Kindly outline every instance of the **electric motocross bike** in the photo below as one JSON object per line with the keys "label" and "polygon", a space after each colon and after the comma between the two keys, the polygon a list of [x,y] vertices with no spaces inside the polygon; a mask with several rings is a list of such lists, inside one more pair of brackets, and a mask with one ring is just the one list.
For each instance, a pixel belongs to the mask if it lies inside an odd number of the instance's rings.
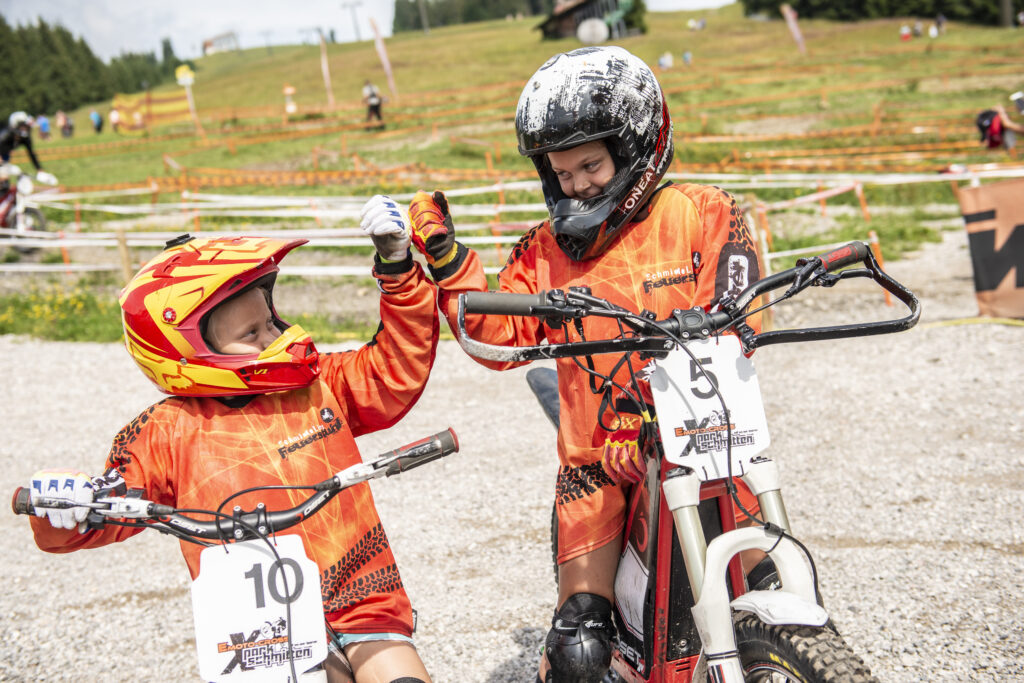
{"label": "electric motocross bike", "polygon": [[[11,177],[0,182],[0,227],[8,230],[7,234],[16,238],[22,235],[46,230],[46,219],[37,207],[27,205],[23,198],[34,193],[33,179],[16,165],[8,165],[8,172]],[[37,177],[42,182],[56,185],[56,179],[48,173],[42,172]],[[36,250],[32,247],[25,247],[15,244],[16,251],[27,254]]]}
{"label": "electric motocross bike", "polygon": [[[618,634],[606,682],[711,682],[715,683],[875,681],[868,669],[837,632],[822,604],[814,561],[806,547],[793,536],[783,499],[777,464],[763,452],[770,441],[750,351],[773,344],[874,335],[907,330],[918,322],[921,308],[914,294],[883,272],[867,245],[855,242],[820,256],[799,260],[795,267],[763,278],[735,296],[722,299],[717,311],[676,310],[666,319],[657,321],[651,313],[628,311],[593,295],[584,287],[528,295],[479,291],[459,295],[458,341],[471,356],[500,362],[571,358],[592,376],[591,390],[597,393],[615,388],[631,396],[638,413],[648,412],[641,434],[642,449],[648,454],[645,478],[632,487],[627,504],[626,530],[615,582],[615,614]],[[894,320],[756,333],[743,322],[748,316],[815,286],[830,287],[848,278],[868,278],[901,301],[910,312]],[[495,346],[472,339],[465,328],[465,314],[520,315],[543,319],[550,326],[576,329],[578,340],[527,347]],[[537,367],[526,375],[548,416],[557,426],[559,405],[555,371]],[[586,339],[580,321],[592,315],[617,320],[620,335],[609,339]],[[588,356],[618,353],[625,383],[595,372]],[[760,517],[747,512],[735,492],[734,478],[740,478],[758,498]],[[768,556],[745,577],[738,553],[760,550]],[[734,506],[739,506],[753,524],[737,529]],[[648,382],[654,407],[645,404],[640,382]],[[757,298],[784,289],[776,300],[756,306]],[[864,267],[839,270],[859,262]]]}
{"label": "electric motocross bike", "polygon": [[[320,584],[320,570],[307,556],[300,535],[281,533],[316,513],[342,490],[371,479],[398,474],[458,451],[459,447],[455,432],[449,429],[341,470],[322,482],[308,485],[257,487],[234,493],[216,510],[182,510],[143,499],[143,489],[108,488],[97,491],[83,526],[94,529],[109,525],[150,528],[204,546],[200,561],[200,572],[191,585],[199,673],[206,681],[248,683],[327,683],[327,674],[321,663],[327,658],[328,652]],[[270,488],[312,489],[313,493],[303,502],[289,510],[270,510],[261,502],[248,512],[235,505],[229,513],[221,511],[230,500],[243,494]],[[75,507],[75,503],[18,488],[11,502],[14,513],[30,515],[42,510]]]}

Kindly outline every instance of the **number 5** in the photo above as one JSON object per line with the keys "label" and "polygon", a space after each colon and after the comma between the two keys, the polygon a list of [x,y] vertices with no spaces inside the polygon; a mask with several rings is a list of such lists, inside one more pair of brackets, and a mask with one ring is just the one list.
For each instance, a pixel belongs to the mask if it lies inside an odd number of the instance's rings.
{"label": "number 5", "polygon": [[[695,360],[690,358],[691,391],[697,397],[703,399],[708,399],[715,395],[715,390],[718,386],[718,381],[716,375],[710,370],[706,366],[711,364],[712,358],[702,358]],[[707,391],[703,391],[697,388],[696,384],[700,379],[706,378],[712,386]]]}

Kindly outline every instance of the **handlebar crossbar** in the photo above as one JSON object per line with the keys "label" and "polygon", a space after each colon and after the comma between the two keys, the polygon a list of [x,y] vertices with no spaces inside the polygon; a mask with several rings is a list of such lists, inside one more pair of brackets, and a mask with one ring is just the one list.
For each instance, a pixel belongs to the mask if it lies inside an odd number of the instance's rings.
{"label": "handlebar crossbar", "polygon": [[176,535],[208,540],[226,539],[241,540],[256,538],[294,526],[315,513],[339,492],[356,484],[384,476],[396,475],[458,451],[459,447],[456,434],[450,429],[380,455],[372,461],[356,464],[340,471],[332,477],[314,485],[300,488],[312,488],[316,490],[306,501],[288,510],[270,511],[260,502],[254,510],[246,512],[235,506],[231,515],[208,512],[204,514],[220,515],[211,520],[196,520],[169,506],[142,499],[142,489],[133,489],[125,496],[111,496],[109,490],[98,491],[93,503],[81,505],[65,500],[34,496],[28,488],[17,488],[12,501],[12,509],[17,514],[34,515],[37,510],[82,507],[91,508],[86,520],[90,527],[95,528],[115,519],[136,519]]}
{"label": "handlebar crossbar", "polygon": [[[686,310],[675,309],[665,320],[654,320],[620,308],[591,295],[586,288],[571,288],[569,292],[559,290],[543,291],[533,294],[516,294],[497,292],[469,292],[460,295],[457,316],[458,340],[467,353],[478,358],[501,362],[515,362],[640,351],[669,351],[680,341],[706,338],[740,324],[750,314],[746,310],[759,296],[786,287],[786,293],[765,306],[773,305],[813,285],[832,286],[844,278],[868,277],[907,306],[909,314],[900,319],[814,328],[782,330],[740,335],[748,350],[771,344],[865,336],[903,331],[916,324],[920,315],[920,304],[912,292],[882,271],[870,248],[862,242],[852,242],[822,255],[798,260],[795,267],[766,277],[752,284],[734,298],[721,301],[721,310],[710,314],[699,307]],[[519,347],[487,344],[471,338],[465,327],[466,314],[492,314],[536,317],[557,323],[589,316],[616,318],[636,332],[635,336]],[[865,268],[834,272],[860,261]]]}

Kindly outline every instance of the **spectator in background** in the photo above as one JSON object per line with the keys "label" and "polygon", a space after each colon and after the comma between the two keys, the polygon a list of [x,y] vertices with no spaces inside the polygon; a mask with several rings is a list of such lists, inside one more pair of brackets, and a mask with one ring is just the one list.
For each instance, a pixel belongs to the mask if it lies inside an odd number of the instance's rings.
{"label": "spectator in background", "polygon": [[44,140],[49,139],[51,131],[50,122],[48,118],[45,114],[40,114],[36,119],[40,135],[40,139]]}
{"label": "spectator in background", "polygon": [[912,38],[910,26],[905,24],[901,26],[899,32],[899,36],[901,41],[908,41]]}
{"label": "spectator in background", "polygon": [[684,63],[688,68],[692,63],[692,52],[688,50],[683,53],[682,57]]}
{"label": "spectator in background", "polygon": [[66,113],[62,110],[58,110],[55,115],[54,123],[57,130],[63,131],[66,124]]}
{"label": "spectator in background", "polygon": [[1002,105],[996,105],[995,110],[1000,120],[1002,126],[1003,146],[1008,150],[1014,150],[1016,138],[1016,134],[1024,134],[1024,124],[1014,122],[1009,116]]}
{"label": "spectator in background", "polygon": [[120,118],[120,113],[116,108],[112,108],[109,113],[109,118],[112,130],[116,133],[119,132]]}
{"label": "spectator in background", "polygon": [[940,34],[945,34],[946,28],[946,17],[940,12],[936,17],[935,24]]}
{"label": "spectator in background", "polygon": [[73,136],[74,126],[72,118],[64,113],[63,120],[63,124],[60,126],[62,137],[69,138]]}
{"label": "spectator in background", "polygon": [[94,129],[95,133],[98,134],[102,132],[103,122],[103,117],[94,109],[90,111],[89,117]]}
{"label": "spectator in background", "polygon": [[368,123],[375,118],[379,123],[379,127],[383,128],[384,126],[381,113],[382,99],[380,92],[376,86],[367,79],[364,83],[362,91],[362,100],[367,106],[367,111],[366,122]]}

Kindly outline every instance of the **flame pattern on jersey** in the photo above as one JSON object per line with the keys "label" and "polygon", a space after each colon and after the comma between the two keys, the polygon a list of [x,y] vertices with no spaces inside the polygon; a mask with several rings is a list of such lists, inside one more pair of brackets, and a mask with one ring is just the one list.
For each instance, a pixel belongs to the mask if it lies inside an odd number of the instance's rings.
{"label": "flame pattern on jersey", "polygon": [[[426,383],[434,359],[439,332],[435,290],[418,265],[404,273],[375,273],[381,286],[381,326],[371,342],[358,349],[321,355],[321,374],[306,388],[257,395],[242,403],[207,397],[170,397],[144,411],[117,434],[106,464],[121,472],[128,488],[143,488],[147,499],[181,508],[212,510],[234,492],[254,487],[285,484],[303,485],[325,480],[342,469],[362,461],[354,438],[394,425],[416,403]],[[314,515],[283,533],[300,535],[307,555],[320,569],[325,610],[332,627],[338,632],[361,633],[392,632],[411,635],[412,611],[367,483],[343,490]],[[49,552],[66,552],[127,539],[142,529],[112,526],[82,534],[54,527],[33,517],[32,526],[37,546]],[[260,501],[273,511],[297,507],[310,493],[302,490],[274,489],[250,492],[231,501],[249,511]],[[201,547],[183,541],[180,548],[193,578],[198,575]]]}
{"label": "flame pattern on jersey", "polygon": [[[599,257],[585,261],[571,261],[556,244],[547,222],[531,230],[517,243],[499,277],[499,291],[532,294],[542,291],[588,285],[594,295],[636,312],[645,309],[664,319],[675,308],[689,308],[697,304],[707,309],[740,284],[758,279],[760,271],[754,240],[732,196],[717,187],[687,184],[669,186],[656,193],[642,219],[622,231]],[[625,515],[625,500],[622,486],[604,481],[597,475],[607,434],[599,425],[600,396],[591,393],[587,374],[570,359],[557,360],[562,420],[558,436],[559,476],[557,483],[560,563],[603,545],[621,534]],[[493,344],[525,346],[579,339],[573,328],[553,328],[534,318],[511,316],[468,316],[466,329],[476,339]],[[456,329],[457,295],[466,291],[485,291],[489,288],[478,256],[473,252],[453,275],[440,281],[440,303],[452,329]],[[608,339],[619,334],[614,320],[592,317],[582,321],[588,339]],[[620,356],[606,354],[592,357],[598,373],[609,374]],[[479,361],[495,370],[507,369],[516,365]],[[760,330],[760,315],[747,321],[756,330]],[[621,368],[615,379],[621,384],[627,370]]]}

